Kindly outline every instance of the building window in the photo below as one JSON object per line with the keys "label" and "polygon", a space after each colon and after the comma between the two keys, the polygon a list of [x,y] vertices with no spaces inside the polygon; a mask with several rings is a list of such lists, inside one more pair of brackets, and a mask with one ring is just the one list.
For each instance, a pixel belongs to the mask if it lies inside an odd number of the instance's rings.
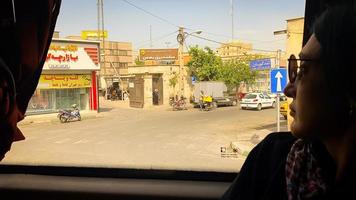
{"label": "building window", "polygon": [[68,88],[64,89],[37,89],[33,95],[29,102],[28,107],[26,113],[51,113],[56,112],[60,109],[71,109],[73,104],[77,104],[80,110],[87,110],[89,107],[89,88]]}
{"label": "building window", "polygon": [[127,68],[128,67],[128,63],[119,63],[119,67],[122,68]]}
{"label": "building window", "polygon": [[119,50],[119,56],[127,56],[128,55],[128,51],[124,50]]}
{"label": "building window", "polygon": [[111,55],[118,55],[118,50],[116,49],[112,49],[111,51]]}

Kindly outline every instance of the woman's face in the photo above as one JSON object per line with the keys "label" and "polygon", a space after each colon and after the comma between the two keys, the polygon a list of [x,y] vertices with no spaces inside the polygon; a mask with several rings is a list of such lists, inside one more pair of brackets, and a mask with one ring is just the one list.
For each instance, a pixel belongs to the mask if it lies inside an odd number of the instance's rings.
{"label": "woman's face", "polygon": [[[284,91],[285,95],[294,99],[290,105],[290,114],[294,119],[290,128],[294,136],[301,138],[322,137],[331,133],[337,128],[338,116],[334,116],[335,107],[329,91],[326,80],[322,73],[323,67],[318,60],[320,55],[321,46],[314,34],[313,34],[302,50],[299,56],[302,60],[300,63],[300,70],[294,83],[289,82]],[[310,61],[303,61],[303,59],[307,59]]]}

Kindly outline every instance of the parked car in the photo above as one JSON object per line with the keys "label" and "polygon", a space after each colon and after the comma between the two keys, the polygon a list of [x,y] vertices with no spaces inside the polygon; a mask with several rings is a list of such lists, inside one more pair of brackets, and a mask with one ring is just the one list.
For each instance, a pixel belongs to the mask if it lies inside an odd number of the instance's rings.
{"label": "parked car", "polygon": [[234,97],[215,97],[214,96],[213,101],[217,103],[215,104],[218,106],[236,106],[237,104],[237,99]]}
{"label": "parked car", "polygon": [[203,81],[195,83],[193,94],[193,98],[192,96],[191,102],[194,106],[195,107],[199,107],[199,104],[201,100],[201,95],[202,91],[205,96],[210,96],[212,97],[212,101],[213,107],[226,106],[236,106],[238,101],[238,99],[234,96],[229,96],[227,93],[226,95],[227,89],[226,85],[222,82],[216,81]]}
{"label": "parked car", "polygon": [[280,103],[280,114],[285,118],[283,119],[287,119],[288,111],[288,101],[286,100],[282,101]]}
{"label": "parked car", "polygon": [[249,93],[245,95],[245,97],[241,100],[240,107],[241,105],[241,109],[254,109],[261,110],[262,108],[266,108],[270,107],[275,108],[276,104],[275,99],[263,94],[264,93]]}
{"label": "parked car", "polygon": [[269,92],[263,92],[262,91],[263,95],[268,96],[272,98],[276,99],[277,95],[273,93]]}

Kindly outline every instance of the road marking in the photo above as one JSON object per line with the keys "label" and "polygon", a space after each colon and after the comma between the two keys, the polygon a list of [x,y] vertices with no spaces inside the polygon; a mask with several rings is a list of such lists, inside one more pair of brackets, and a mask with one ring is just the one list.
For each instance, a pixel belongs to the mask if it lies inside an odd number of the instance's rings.
{"label": "road marking", "polygon": [[71,140],[70,139],[70,138],[66,138],[58,141],[56,141],[53,143],[60,144],[64,143]]}
{"label": "road marking", "polygon": [[84,144],[89,142],[91,140],[83,139],[78,141],[77,141],[72,144]]}

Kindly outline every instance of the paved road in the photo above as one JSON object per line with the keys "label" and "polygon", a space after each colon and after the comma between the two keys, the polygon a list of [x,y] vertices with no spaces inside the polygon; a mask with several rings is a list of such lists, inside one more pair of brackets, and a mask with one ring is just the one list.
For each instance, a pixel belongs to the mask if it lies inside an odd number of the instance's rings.
{"label": "paved road", "polygon": [[[11,151],[7,155],[3,163],[13,163],[43,165],[76,165],[107,167],[118,167],[141,168],[223,171],[238,171],[246,157],[245,153],[249,151],[254,145],[250,139],[253,134],[260,136],[259,140],[267,133],[274,131],[275,127],[275,109],[267,109],[260,111],[240,110],[236,107],[223,107],[209,112],[192,109],[185,111],[170,111],[166,109],[157,109],[147,110],[116,108],[101,114],[96,118],[75,122],[63,124],[56,122],[25,125],[21,127],[26,136],[26,140],[14,144]],[[237,142],[238,148],[244,152],[235,157],[221,158],[220,147],[229,146],[231,142]]]}

